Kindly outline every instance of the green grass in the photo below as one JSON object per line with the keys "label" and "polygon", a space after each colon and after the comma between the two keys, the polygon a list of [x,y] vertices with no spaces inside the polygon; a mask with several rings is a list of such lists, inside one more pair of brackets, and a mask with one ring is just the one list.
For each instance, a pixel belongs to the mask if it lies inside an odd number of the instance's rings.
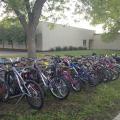
{"label": "green grass", "polygon": [[71,55],[75,56],[88,55],[92,55],[93,52],[97,53],[99,55],[104,55],[108,54],[106,55],[111,55],[115,53],[116,54],[120,55],[120,51],[108,50],[79,50],[75,51],[63,51],[55,52],[51,52],[48,54],[61,55]]}
{"label": "green grass", "polygon": [[[95,88],[87,88],[78,93],[72,92],[69,97],[65,100],[63,101],[59,101],[55,99],[50,95],[46,96],[45,100],[45,104],[42,110],[38,111],[36,111],[30,108],[27,104],[25,100],[23,100],[17,105],[15,105],[15,101],[17,100],[10,100],[9,102],[2,104],[4,103],[0,103],[0,120],[2,119],[3,120],[111,120],[117,115],[120,110],[120,80],[116,80],[106,84],[102,84],[98,86]],[[92,51],[68,51],[66,52],[58,52],[46,53],[48,54],[67,55],[65,54],[73,55],[75,56],[92,54],[94,52]],[[109,53],[109,55],[114,53],[114,51],[110,51],[96,50],[95,52],[98,54],[106,54],[106,51],[108,55]],[[118,54],[120,53],[119,51]]]}
{"label": "green grass", "polygon": [[20,103],[17,105],[13,105],[15,104],[15,100],[5,104],[1,104],[0,110],[2,114],[6,114],[1,117],[2,118],[5,120],[13,120],[13,118],[16,120],[111,120],[116,116],[120,109],[120,81],[118,80],[106,84],[102,84],[98,86],[95,88],[88,88],[79,93],[76,93],[72,92],[68,98],[67,100],[61,101],[56,100],[52,97],[50,96],[45,99],[45,105],[42,110],[38,111],[33,110],[29,108],[24,99],[21,103]]}
{"label": "green grass", "polygon": [[[110,55],[111,55],[115,53],[116,54],[120,55],[120,51],[110,50],[77,50],[75,51],[64,51],[50,52],[43,52],[37,53],[38,58],[39,57],[43,57],[45,55],[62,55],[60,56],[67,55],[79,56],[84,55],[92,55],[93,52],[97,53],[99,55],[107,55],[105,54]],[[5,55],[0,55],[0,57],[18,57],[27,56],[24,54],[25,55],[20,54],[20,55],[15,54],[13,55],[11,54],[7,56]]]}

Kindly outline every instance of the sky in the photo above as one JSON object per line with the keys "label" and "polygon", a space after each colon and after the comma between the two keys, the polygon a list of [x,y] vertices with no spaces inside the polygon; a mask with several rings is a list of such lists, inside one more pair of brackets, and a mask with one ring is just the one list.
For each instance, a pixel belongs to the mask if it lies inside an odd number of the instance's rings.
{"label": "sky", "polygon": [[71,26],[80,28],[91,29],[89,30],[94,30],[96,34],[100,34],[104,32],[102,26],[102,24],[96,25],[94,26],[89,23],[91,22],[89,22],[83,18],[80,18],[82,19],[78,22],[76,24],[76,21],[75,23],[73,19],[69,18],[66,22],[66,20],[62,20],[57,23],[61,24],[65,24],[65,21],[67,25],[68,22],[69,26]]}
{"label": "sky", "polygon": [[[92,30],[96,31],[94,32],[98,34],[103,33],[102,25],[98,25],[94,26],[90,24],[91,23],[83,18],[85,17],[81,17],[80,21],[78,22],[74,22],[73,17],[75,18],[76,17],[77,20],[77,16],[73,16],[71,13],[72,13],[72,9],[71,11],[65,13],[67,17],[67,19],[64,19],[57,22],[59,24],[69,24],[69,26],[78,27],[79,28],[83,28],[91,30]],[[4,13],[4,10],[2,6],[0,6],[0,20],[6,15],[2,14]]]}

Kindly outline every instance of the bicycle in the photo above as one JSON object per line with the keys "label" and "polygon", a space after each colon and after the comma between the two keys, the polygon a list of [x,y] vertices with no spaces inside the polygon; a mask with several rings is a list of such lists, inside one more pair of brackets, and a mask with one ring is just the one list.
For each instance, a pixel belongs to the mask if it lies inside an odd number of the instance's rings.
{"label": "bicycle", "polygon": [[5,82],[7,86],[8,90],[8,94],[7,99],[9,99],[9,97],[15,93],[16,89],[20,92],[16,93],[20,95],[19,101],[18,99],[17,103],[24,97],[26,97],[26,99],[29,105],[34,109],[40,109],[42,108],[44,103],[44,99],[43,92],[41,88],[36,82],[29,80],[24,80],[22,76],[26,71],[24,69],[20,70],[17,69],[17,64],[21,62],[12,61],[10,62],[6,62],[5,61],[4,66],[6,66],[5,73]]}

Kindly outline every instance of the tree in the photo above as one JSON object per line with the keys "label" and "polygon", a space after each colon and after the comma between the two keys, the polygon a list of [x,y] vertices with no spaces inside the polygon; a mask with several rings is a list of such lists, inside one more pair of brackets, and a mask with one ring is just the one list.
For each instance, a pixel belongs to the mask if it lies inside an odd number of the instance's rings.
{"label": "tree", "polygon": [[7,41],[11,43],[13,49],[13,44],[14,40],[16,42],[22,43],[23,41],[25,44],[25,35],[22,27],[19,22],[17,18],[4,18],[0,23],[0,40],[3,44],[3,48],[4,46],[4,42]]}
{"label": "tree", "polygon": [[28,57],[35,57],[36,48],[35,41],[35,34],[36,28],[39,22],[39,20],[42,10],[43,6],[46,1],[47,0],[38,0],[34,1],[34,0],[30,2],[29,0],[1,0],[1,2],[5,3],[5,7],[7,4],[7,10],[12,11],[16,14],[20,22],[24,29],[24,31],[27,37],[27,41],[28,53]]}
{"label": "tree", "polygon": [[[24,29],[25,35],[26,33],[27,41],[28,53],[28,57],[35,57],[36,50],[35,39],[35,34],[37,26],[39,22],[40,17],[42,16],[42,18],[47,19],[47,17],[42,14],[42,8],[43,10],[43,11],[47,10],[51,13],[52,9],[53,11],[54,9],[53,14],[49,14],[48,17],[52,17],[54,15],[55,11],[61,11],[61,13],[64,13],[65,3],[69,2],[69,0],[0,0],[0,3],[4,3],[4,7],[6,8],[7,12],[8,12],[12,13],[11,12],[15,13],[19,20],[21,24]],[[62,16],[64,14],[60,14],[57,16],[59,16],[58,18]],[[44,9],[43,8],[43,6],[45,6]],[[69,8],[67,7],[66,7],[67,9]],[[57,19],[55,18],[54,18],[55,20]]]}
{"label": "tree", "polygon": [[85,7],[87,18],[89,15],[89,19],[91,19],[93,25],[94,24],[103,24],[103,27],[106,32],[105,33],[103,37],[107,40],[109,41],[110,39],[112,40],[117,36],[120,29],[120,0],[82,0],[82,1],[84,5],[84,9]]}

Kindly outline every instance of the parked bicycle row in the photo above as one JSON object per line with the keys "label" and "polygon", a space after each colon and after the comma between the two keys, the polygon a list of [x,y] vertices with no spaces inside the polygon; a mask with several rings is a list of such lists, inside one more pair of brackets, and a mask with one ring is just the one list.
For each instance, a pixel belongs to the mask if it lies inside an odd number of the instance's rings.
{"label": "parked bicycle row", "polygon": [[62,57],[58,56],[46,56],[43,58],[38,58],[34,59],[30,58],[13,58],[15,59],[7,58],[1,58],[0,61],[0,99],[3,103],[7,101],[11,98],[18,97],[17,104],[24,97],[25,97],[29,105],[34,109],[41,109],[43,106],[45,97],[47,96],[47,92],[49,92],[56,98],[60,100],[66,99],[69,95],[70,91],[80,92],[86,85],[92,87],[96,86],[101,83],[104,82],[108,82],[113,80],[117,80],[119,77],[120,69],[120,65],[116,63],[116,60],[112,57],[99,57],[95,56],[81,57],[66,56]]}

